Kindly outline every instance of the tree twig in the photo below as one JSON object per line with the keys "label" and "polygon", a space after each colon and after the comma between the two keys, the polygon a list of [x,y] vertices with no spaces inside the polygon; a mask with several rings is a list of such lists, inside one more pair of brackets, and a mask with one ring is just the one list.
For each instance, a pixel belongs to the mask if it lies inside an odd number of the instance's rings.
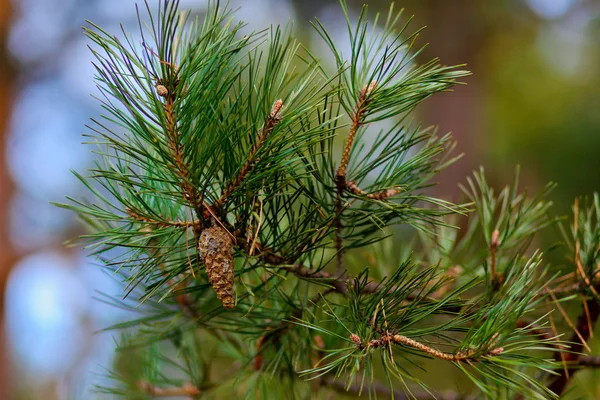
{"label": "tree twig", "polygon": [[349,161],[350,154],[358,130],[364,123],[363,119],[368,105],[368,97],[370,93],[374,88],[376,83],[374,81],[362,89],[358,97],[356,106],[354,112],[351,116],[352,123],[344,148],[340,164],[335,175],[335,182],[336,194],[334,206],[335,218],[334,224],[335,230],[335,245],[337,253],[337,258],[336,275],[341,276],[344,272],[344,251],[342,234],[343,226],[341,218],[343,210],[343,194],[348,185],[346,177],[346,172]]}
{"label": "tree twig", "polygon": [[275,101],[263,127],[259,131],[257,135],[256,140],[249,152],[246,161],[235,178],[226,188],[222,193],[220,197],[213,205],[214,208],[218,210],[223,205],[225,201],[242,182],[246,176],[252,169],[254,167],[256,154],[263,145],[281,119],[281,112],[284,104],[280,98],[279,100]]}
{"label": "tree twig", "polygon": [[169,226],[180,228],[191,228],[198,227],[202,225],[201,221],[197,219],[192,221],[181,221],[162,219],[153,218],[146,216],[142,215],[139,211],[128,206],[125,210],[130,217],[136,220],[147,224],[154,225],[162,227],[171,227]]}
{"label": "tree twig", "polygon": [[600,356],[583,356],[583,355],[578,357],[577,361],[577,365],[581,367],[596,368],[600,368]]}
{"label": "tree twig", "polygon": [[375,348],[389,346],[392,344],[403,345],[411,347],[439,359],[455,362],[459,362],[469,360],[476,360],[483,356],[495,356],[500,354],[505,350],[501,347],[494,347],[494,340],[485,347],[477,349],[470,349],[466,351],[461,351],[454,353],[448,353],[440,351],[432,347],[403,335],[385,333],[378,339],[374,339],[364,344],[358,335],[352,334],[351,338],[358,348]]}
{"label": "tree twig", "polygon": [[[180,142],[175,111],[176,87],[168,88],[161,84],[156,86],[158,94],[165,99],[164,107],[166,123],[165,132],[174,162],[174,168],[177,172],[180,180],[179,184],[183,194],[184,198],[192,204],[197,214],[202,215],[201,206],[199,202],[196,189],[190,181],[190,172],[184,159],[183,148]],[[176,67],[172,66],[172,71],[174,78],[177,73]],[[174,86],[178,80],[173,78]]]}
{"label": "tree twig", "polygon": [[392,197],[399,193],[400,189],[386,189],[378,191],[373,193],[369,193],[359,188],[355,181],[346,181],[346,188],[351,192],[357,195],[363,196],[370,199],[375,200],[384,200],[390,197]]}
{"label": "tree twig", "polygon": [[373,81],[362,89],[358,97],[356,106],[353,114],[351,117],[352,123],[344,148],[340,164],[337,171],[337,175],[345,177],[347,166],[349,162],[350,153],[352,149],[355,137],[358,130],[364,122],[364,118],[368,104],[368,97],[375,87],[377,82]]}

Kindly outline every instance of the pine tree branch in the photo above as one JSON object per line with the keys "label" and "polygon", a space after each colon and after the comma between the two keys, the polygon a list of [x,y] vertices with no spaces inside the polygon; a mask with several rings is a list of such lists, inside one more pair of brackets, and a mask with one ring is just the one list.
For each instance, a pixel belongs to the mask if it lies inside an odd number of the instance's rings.
{"label": "pine tree branch", "polygon": [[337,259],[336,276],[342,276],[344,272],[344,256],[345,250],[343,244],[342,232],[343,226],[341,218],[343,210],[343,195],[345,191],[374,200],[384,200],[399,193],[399,189],[385,189],[373,193],[369,193],[363,190],[353,181],[347,180],[347,169],[349,162],[350,156],[358,130],[365,123],[365,119],[369,102],[369,96],[376,87],[376,81],[372,81],[369,85],[365,86],[358,95],[357,103],[351,116],[351,127],[345,143],[340,164],[335,175],[335,190],[336,194],[334,206],[334,210],[336,217],[334,221],[335,233],[335,239],[334,240],[337,253]]}
{"label": "pine tree branch", "polygon": [[600,368],[600,356],[579,356],[577,360],[577,365],[581,367],[596,368]]}
{"label": "pine tree branch", "polygon": [[[197,215],[202,215],[201,208],[201,204],[199,203],[196,189],[190,180],[191,175],[187,165],[184,159],[183,150],[179,137],[179,133],[177,127],[177,121],[175,113],[176,87],[167,88],[163,83],[158,83],[157,89],[158,94],[165,99],[164,107],[166,123],[166,136],[168,141],[168,145],[170,149],[175,163],[174,168],[178,174],[180,187],[184,198],[192,204]],[[173,77],[172,78],[173,85],[177,85],[177,69],[175,65],[170,65]]]}
{"label": "pine tree branch", "polygon": [[569,338],[568,342],[572,343],[569,353],[555,353],[555,359],[561,359],[561,354],[566,366],[564,370],[556,371],[559,375],[551,381],[548,388],[559,396],[563,393],[570,379],[578,369],[577,365],[580,358],[580,354],[584,348],[584,342],[590,338],[591,332],[590,327],[596,323],[600,316],[600,304],[595,298],[588,303],[586,312],[586,304],[582,305],[582,310],[578,318],[576,329]]}
{"label": "pine tree branch", "polygon": [[[320,271],[314,271],[309,269],[302,265],[297,264],[287,269],[287,270],[293,273],[297,276],[301,278],[308,279],[320,279],[327,280],[327,283],[331,285],[335,291],[341,294],[346,295],[348,290],[348,279],[341,277],[335,277],[330,273],[322,270]],[[375,290],[376,283],[375,285],[371,285],[371,290]]]}
{"label": "pine tree branch", "polygon": [[477,349],[470,349],[466,351],[461,351],[454,353],[445,353],[425,344],[405,336],[397,334],[391,334],[386,332],[378,339],[374,339],[364,344],[357,334],[352,334],[351,338],[358,348],[365,349],[383,347],[388,347],[392,344],[402,345],[411,347],[439,359],[447,361],[458,362],[470,360],[476,361],[484,356],[495,356],[500,354],[505,350],[501,347],[492,348],[494,343],[483,348]]}
{"label": "pine tree branch", "polygon": [[[355,280],[353,279],[342,277],[335,277],[335,275],[323,270],[317,271],[311,270],[300,264],[295,264],[285,270],[292,272],[297,276],[304,279],[321,279],[326,280],[326,283],[332,286],[333,291],[346,296],[349,288],[355,286]],[[384,289],[384,285],[382,283],[375,281],[371,281],[361,288],[360,294],[375,294]],[[409,301],[418,299],[423,300],[430,300],[435,301],[437,297],[425,297],[414,295],[410,295],[405,299]],[[392,287],[392,288],[387,291],[392,294],[396,289]]]}
{"label": "pine tree branch", "polygon": [[181,228],[190,228],[199,227],[202,225],[201,221],[197,219],[192,221],[175,221],[163,219],[157,219],[149,217],[143,215],[137,210],[131,207],[127,207],[126,211],[129,216],[137,221],[152,225],[163,227],[169,227],[171,226]]}
{"label": "pine tree branch", "polygon": [[294,324],[293,321],[301,318],[305,310],[310,306],[316,305],[327,295],[336,291],[332,289],[328,289],[316,294],[310,299],[305,307],[298,308],[287,318],[283,319],[277,327],[270,329],[257,340],[256,349],[256,354],[254,358],[254,366],[255,370],[260,370],[264,362],[262,351],[265,344],[270,342],[277,341],[277,339],[286,334],[290,326]]}
{"label": "pine tree branch", "polygon": [[356,134],[358,130],[363,124],[366,111],[368,104],[368,96],[376,86],[376,82],[374,81],[362,89],[358,97],[356,106],[353,114],[351,117],[352,123],[344,148],[340,164],[337,171],[337,175],[345,178],[350,155]]}
{"label": "pine tree branch", "polygon": [[351,150],[358,130],[364,122],[363,120],[368,103],[367,98],[369,93],[376,86],[374,81],[369,86],[365,86],[360,92],[354,112],[351,116],[352,123],[344,148],[340,164],[337,170],[335,177],[336,196],[334,206],[335,218],[334,222],[335,232],[335,245],[337,253],[337,260],[336,275],[341,277],[344,272],[344,251],[342,234],[343,226],[341,218],[343,210],[343,194],[348,185],[346,177],[346,172]]}
{"label": "pine tree branch", "polygon": [[577,323],[569,339],[572,344],[569,353],[564,354],[555,353],[555,359],[561,358],[565,366],[562,371],[558,371],[559,375],[549,384],[548,388],[558,395],[561,395],[567,386],[570,379],[577,370],[577,365],[568,365],[571,364],[577,364],[581,356],[580,354],[587,345],[587,341],[593,334],[592,328],[600,317],[600,303],[598,293],[598,286],[594,286],[585,272],[580,257],[581,247],[580,240],[578,236],[580,219],[579,210],[579,200],[575,199],[573,210],[573,232],[575,232],[575,244],[574,248],[576,269],[577,273],[584,280],[585,286],[595,295],[589,302],[584,297],[581,311],[578,318]]}
{"label": "pine tree branch", "polygon": [[227,199],[239,186],[255,165],[255,158],[256,154],[266,141],[276,126],[282,118],[281,113],[283,105],[282,100],[278,99],[273,105],[264,125],[264,127],[259,130],[255,142],[249,151],[247,159],[237,176],[234,179],[223,192],[221,196],[213,205],[214,209],[219,210]]}
{"label": "pine tree branch", "polygon": [[356,195],[363,196],[369,199],[376,200],[384,200],[388,198],[392,197],[399,193],[399,189],[386,189],[372,193],[368,193],[358,187],[355,181],[347,181],[346,184],[346,188],[351,192]]}
{"label": "pine tree branch", "polygon": [[[194,307],[189,295],[188,293],[183,293],[176,296],[175,299],[180,308],[191,318],[198,319],[200,316]],[[185,277],[181,274],[177,277],[181,279],[178,283],[173,279],[168,280],[168,285],[173,286],[176,288],[175,290],[179,289],[185,286]],[[155,249],[153,253],[148,253],[150,257],[157,258],[160,251],[160,247],[158,242],[155,237],[150,240],[150,245],[154,247]],[[159,267],[164,274],[166,272],[164,266],[159,263]],[[144,229],[150,232],[150,229],[146,228]],[[193,269],[192,274],[193,276]]]}

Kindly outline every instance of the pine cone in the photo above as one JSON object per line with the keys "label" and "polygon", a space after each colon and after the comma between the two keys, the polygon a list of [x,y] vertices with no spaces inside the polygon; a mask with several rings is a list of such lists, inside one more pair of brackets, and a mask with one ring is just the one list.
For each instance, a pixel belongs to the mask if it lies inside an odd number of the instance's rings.
{"label": "pine cone", "polygon": [[220,301],[225,308],[234,308],[234,276],[233,243],[228,233],[222,227],[212,227],[202,231],[200,236],[199,247],[208,278]]}

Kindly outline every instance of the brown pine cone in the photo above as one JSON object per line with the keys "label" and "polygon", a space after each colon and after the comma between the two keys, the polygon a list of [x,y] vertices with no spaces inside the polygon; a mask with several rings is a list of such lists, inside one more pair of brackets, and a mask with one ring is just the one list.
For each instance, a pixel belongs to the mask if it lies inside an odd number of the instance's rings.
{"label": "brown pine cone", "polygon": [[202,231],[199,240],[199,248],[209,280],[219,299],[225,308],[234,308],[234,270],[233,243],[228,233],[222,227],[212,227]]}

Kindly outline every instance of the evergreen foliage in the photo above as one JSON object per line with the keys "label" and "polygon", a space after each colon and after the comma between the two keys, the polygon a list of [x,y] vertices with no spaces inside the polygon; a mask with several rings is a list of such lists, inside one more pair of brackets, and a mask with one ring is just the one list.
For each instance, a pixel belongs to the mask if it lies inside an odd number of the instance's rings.
{"label": "evergreen foliage", "polygon": [[[557,382],[568,378],[566,363],[579,360],[548,326],[551,308],[580,298],[599,300],[594,277],[600,257],[599,198],[582,212],[576,202],[574,229],[564,229],[566,245],[575,256],[573,274],[557,278],[543,258],[545,252],[531,247],[538,232],[555,224],[547,197],[551,185],[536,197],[520,191],[518,181],[497,193],[487,184],[483,170],[468,179],[464,191],[468,204],[457,205],[425,194],[436,173],[453,162],[451,137],[413,123],[410,112],[422,101],[459,83],[469,72],[433,61],[417,65],[416,33],[391,6],[388,16],[369,22],[365,6],[357,21],[352,21],[342,0],[352,51],[344,55],[319,21],[313,25],[334,56],[335,68],[329,68],[292,38],[290,25],[241,36],[242,23],[236,22],[228,6],[212,1],[203,20],[189,18],[176,1],[164,1],[156,11],[147,6],[139,17],[142,43],[135,42],[124,30],[119,38],[93,24],[85,31],[91,40],[104,115],[89,126],[89,139],[99,158],[87,176],[77,175],[91,195],[60,205],[74,211],[90,226],[86,248],[124,283],[124,299],[100,294],[100,300],[131,311],[133,318],[108,329],[121,331],[116,363],[108,374],[115,383],[98,391],[128,398],[183,396],[198,398],[311,398],[332,390],[370,397],[445,398],[431,386],[440,370],[452,365],[466,377],[458,389],[483,398],[556,398],[563,390]],[[400,224],[415,227],[417,240],[409,240],[393,226]],[[373,122],[389,120],[391,128],[373,132]],[[569,338],[580,353],[587,338]]]}

